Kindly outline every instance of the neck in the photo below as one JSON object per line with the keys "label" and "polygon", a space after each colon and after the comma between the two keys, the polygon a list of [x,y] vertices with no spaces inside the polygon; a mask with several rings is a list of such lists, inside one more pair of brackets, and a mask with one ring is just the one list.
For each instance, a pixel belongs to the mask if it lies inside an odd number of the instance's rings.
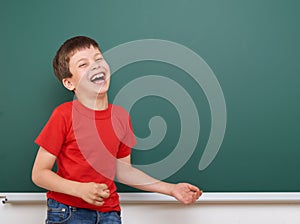
{"label": "neck", "polygon": [[79,96],[77,96],[78,101],[88,108],[92,109],[93,110],[104,110],[108,108],[108,97],[106,93],[104,94],[100,94],[96,96],[91,98],[87,98]]}

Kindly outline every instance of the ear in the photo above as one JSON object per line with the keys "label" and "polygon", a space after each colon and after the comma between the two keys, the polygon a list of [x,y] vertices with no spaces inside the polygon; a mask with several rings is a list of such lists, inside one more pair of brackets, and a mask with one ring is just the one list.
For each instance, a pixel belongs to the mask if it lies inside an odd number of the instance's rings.
{"label": "ear", "polygon": [[65,88],[66,88],[71,91],[74,91],[75,89],[75,87],[72,82],[69,78],[66,78],[62,80],[62,82]]}

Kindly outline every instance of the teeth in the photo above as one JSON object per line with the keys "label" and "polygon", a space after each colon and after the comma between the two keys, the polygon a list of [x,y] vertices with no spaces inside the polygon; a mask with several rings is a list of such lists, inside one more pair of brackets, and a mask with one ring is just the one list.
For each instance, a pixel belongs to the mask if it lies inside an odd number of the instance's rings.
{"label": "teeth", "polygon": [[104,78],[104,73],[100,73],[98,74],[94,74],[96,75],[92,76],[90,80],[93,82],[93,81],[100,80],[100,79],[103,80]]}

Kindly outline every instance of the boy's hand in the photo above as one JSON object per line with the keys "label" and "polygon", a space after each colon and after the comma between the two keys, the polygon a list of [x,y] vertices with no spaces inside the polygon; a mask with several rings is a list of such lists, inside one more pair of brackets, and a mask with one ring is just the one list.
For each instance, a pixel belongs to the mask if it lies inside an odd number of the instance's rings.
{"label": "boy's hand", "polygon": [[95,205],[100,206],[104,204],[104,199],[109,197],[110,196],[110,192],[106,184],[102,184],[91,182],[89,183],[80,183],[79,187],[78,188],[78,193],[83,200],[91,204]]}
{"label": "boy's hand", "polygon": [[187,183],[179,183],[175,185],[174,184],[172,191],[171,190],[171,195],[184,204],[191,204],[195,202],[202,194],[202,191],[197,187]]}

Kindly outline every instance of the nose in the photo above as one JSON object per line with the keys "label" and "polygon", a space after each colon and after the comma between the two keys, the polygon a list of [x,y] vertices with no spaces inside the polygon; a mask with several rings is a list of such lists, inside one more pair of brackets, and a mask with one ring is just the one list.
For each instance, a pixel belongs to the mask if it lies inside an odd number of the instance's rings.
{"label": "nose", "polygon": [[101,67],[100,63],[94,62],[91,66],[91,68],[89,69],[94,70],[99,69]]}

